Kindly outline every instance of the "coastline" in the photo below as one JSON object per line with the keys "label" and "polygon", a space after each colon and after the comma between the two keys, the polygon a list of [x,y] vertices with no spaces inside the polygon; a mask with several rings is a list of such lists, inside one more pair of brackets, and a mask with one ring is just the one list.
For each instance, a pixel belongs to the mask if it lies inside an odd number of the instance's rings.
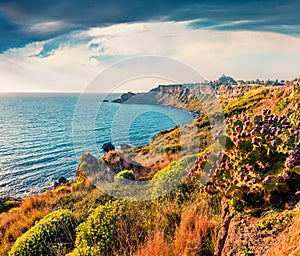
{"label": "coastline", "polygon": [[[6,200],[5,199],[6,197],[10,197],[11,199],[19,201],[19,200],[23,200],[31,196],[38,196],[45,193],[50,190],[51,191],[55,190],[56,189],[59,178],[57,176],[57,179],[53,181],[53,185],[49,186],[42,191],[40,192],[33,192],[29,194],[31,195],[18,196],[15,197],[10,195],[4,195],[0,197],[0,199]],[[187,122],[189,123],[193,121],[197,116],[194,111],[191,111],[187,108],[180,107],[171,105],[160,104],[160,103],[153,104],[145,103],[147,104],[141,103],[139,104],[147,105],[157,105],[174,109],[187,112],[187,113],[191,114],[191,121]],[[80,163],[80,161],[72,172],[74,174],[70,175],[73,176],[72,180],[69,181],[73,182],[77,179],[75,175],[76,169]],[[147,146],[147,144],[142,145],[136,147],[139,148]],[[49,96],[46,92],[41,95],[48,96]],[[36,97],[41,94],[38,93],[33,94],[36,96]],[[157,132],[158,134],[163,131],[165,130],[163,129]],[[58,96],[62,94],[51,94],[50,95],[54,95]],[[63,94],[64,95],[75,95],[72,93],[70,94]],[[127,104],[137,104],[139,103],[124,103]],[[154,134],[150,139],[150,141],[152,141],[152,137],[156,136]],[[100,156],[101,158],[101,156],[106,153],[104,151]],[[31,95],[31,93],[28,93],[27,96]],[[178,127],[178,124],[174,125]],[[63,183],[59,184],[63,186]],[[171,127],[170,129],[174,128],[175,127]],[[183,123],[186,124],[188,124],[187,123]]]}

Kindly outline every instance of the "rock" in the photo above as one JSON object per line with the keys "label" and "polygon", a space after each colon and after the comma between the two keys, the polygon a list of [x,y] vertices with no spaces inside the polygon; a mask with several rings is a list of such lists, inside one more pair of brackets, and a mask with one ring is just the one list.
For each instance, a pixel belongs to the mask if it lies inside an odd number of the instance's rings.
{"label": "rock", "polygon": [[114,99],[116,100],[112,100],[111,102],[116,103],[122,103],[122,100],[120,99]]}
{"label": "rock", "polygon": [[59,181],[55,181],[53,187],[56,188],[62,185],[63,185],[68,182],[68,178],[67,180],[66,178],[62,176],[57,180]]}
{"label": "rock", "polygon": [[63,177],[60,177],[58,181],[60,184],[64,184],[68,182],[68,178],[67,180],[66,178],[62,176]]}
{"label": "rock", "polygon": [[217,235],[217,238],[214,250],[214,255],[216,256],[220,256],[224,255],[222,252],[227,239],[229,226],[231,221],[234,216],[234,215],[231,210],[229,205],[227,202],[223,202],[222,207],[222,222],[221,227]]}
{"label": "rock", "polygon": [[128,93],[122,94],[121,97],[122,102],[123,102],[127,100],[136,95],[135,93],[129,92]]}
{"label": "rock", "polygon": [[126,144],[121,144],[120,146],[122,150],[130,149],[132,147],[130,145]]}
{"label": "rock", "polygon": [[226,76],[223,74],[217,81],[218,85],[237,85],[237,82],[231,77],[230,76]]}
{"label": "rock", "polygon": [[56,188],[60,186],[60,183],[58,182],[54,182],[54,186],[53,184],[54,188]]}
{"label": "rock", "polygon": [[106,99],[104,100],[102,101],[104,102],[108,102],[110,101]]}
{"label": "rock", "polygon": [[115,150],[115,146],[110,142],[108,143],[104,143],[101,149],[102,149],[106,152],[113,151]]}
{"label": "rock", "polygon": [[[112,182],[114,177],[115,173],[111,171],[105,162],[101,159],[99,159],[95,157],[89,153],[85,153],[80,157],[80,161],[81,161],[77,168],[76,172],[76,176],[77,178],[83,175],[89,180],[90,184],[99,185],[100,187],[102,182]],[[81,167],[84,166],[84,168]]]}

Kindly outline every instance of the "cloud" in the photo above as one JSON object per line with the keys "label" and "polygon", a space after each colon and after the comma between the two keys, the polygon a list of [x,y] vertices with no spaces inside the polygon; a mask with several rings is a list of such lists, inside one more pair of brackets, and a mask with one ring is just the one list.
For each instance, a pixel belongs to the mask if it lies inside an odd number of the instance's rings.
{"label": "cloud", "polygon": [[104,54],[100,55],[95,55],[90,57],[91,60],[95,59],[96,60],[101,63],[107,65],[111,65],[117,62],[131,58],[132,58],[137,56],[131,55],[121,54],[115,55]]}
{"label": "cloud", "polygon": [[[259,32],[194,29],[187,28],[189,21],[183,22],[155,22],[123,24],[114,25],[101,28],[94,28],[83,31],[76,31],[42,42],[28,44],[23,48],[12,49],[0,55],[0,74],[1,80],[0,91],[82,91],[89,82],[100,72],[116,62],[136,56],[147,55],[165,56],[176,59],[190,65],[200,73],[206,79],[216,79],[223,73],[230,75],[237,79],[292,79],[299,76],[300,57],[300,38],[270,32],[266,33]],[[143,80],[139,80],[139,90],[143,90],[144,86]]]}
{"label": "cloud", "polygon": [[64,21],[47,21],[49,22],[44,22],[33,24],[30,28],[29,26],[29,31],[36,33],[42,34],[44,33],[48,33],[52,31],[57,31],[63,28],[64,27],[66,27],[66,25]]}
{"label": "cloud", "polygon": [[91,50],[99,48],[100,45],[97,43],[91,43],[89,46],[90,51]]}
{"label": "cloud", "polygon": [[36,57],[45,58],[54,55],[55,51],[59,49],[63,49],[65,47],[75,47],[80,45],[84,45],[92,40],[93,38],[94,37],[90,36],[83,32],[71,32],[68,34],[62,35],[55,38],[49,40],[44,43],[42,50],[41,50],[36,54],[30,56],[32,57]]}
{"label": "cloud", "polygon": [[[195,29],[227,30],[232,31],[238,30],[274,32],[296,36],[299,36],[299,29],[300,23],[298,12],[300,8],[300,2],[297,0],[283,1],[275,1],[271,0],[261,1],[257,0],[253,1],[231,1],[227,0],[207,1],[192,0],[186,1],[175,1],[171,0],[163,1],[158,0],[148,1],[133,0],[129,1],[114,0],[110,1],[88,1],[84,0],[70,1],[62,1],[56,2],[39,0],[35,1],[25,0],[6,0],[0,2],[0,30],[1,34],[0,53],[10,48],[19,47],[28,43],[33,42],[47,40],[69,33],[76,30],[85,30],[95,27],[103,27],[123,23],[163,21],[180,21],[195,20],[188,27]],[[245,23],[242,21],[251,21]]]}
{"label": "cloud", "polygon": [[17,25],[12,22],[0,11],[0,37],[1,35],[0,42],[0,52],[9,48],[18,47],[24,46],[25,44],[30,43],[31,40],[25,38],[20,36],[20,26]]}
{"label": "cloud", "polygon": [[272,32],[290,35],[295,36],[300,36],[300,25],[295,25],[275,24],[271,19],[270,21],[266,20],[262,21],[258,20],[244,20],[225,22],[219,22],[207,19],[207,20],[200,19],[200,20],[193,21],[188,24],[187,27],[193,29],[204,29],[208,30],[227,31],[253,31],[268,32]]}

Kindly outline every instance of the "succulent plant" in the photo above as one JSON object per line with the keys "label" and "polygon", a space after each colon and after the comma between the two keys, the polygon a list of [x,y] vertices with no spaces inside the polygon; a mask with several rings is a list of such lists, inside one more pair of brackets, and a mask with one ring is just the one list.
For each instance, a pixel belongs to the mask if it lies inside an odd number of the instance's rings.
{"label": "succulent plant", "polygon": [[272,140],[271,143],[272,146],[275,147],[279,144],[278,143],[276,140]]}
{"label": "succulent plant", "polygon": [[267,131],[266,127],[262,127],[260,131],[261,134],[266,134],[267,132]]}
{"label": "succulent plant", "polygon": [[235,130],[236,132],[240,132],[242,130],[242,126],[238,125],[239,126],[236,126]]}
{"label": "succulent plant", "polygon": [[287,180],[292,176],[288,173],[285,173],[281,176],[286,180]]}
{"label": "succulent plant", "polygon": [[229,199],[235,199],[245,206],[252,207],[251,202],[246,203],[245,198],[253,196],[262,198],[261,203],[267,203],[271,195],[275,190],[280,192],[281,187],[287,186],[287,181],[295,176],[294,167],[299,169],[300,163],[300,121],[296,121],[285,115],[279,116],[273,115],[270,110],[264,109],[261,115],[257,115],[252,118],[246,115],[234,115],[233,119],[228,119],[228,133],[227,140],[232,142],[233,146],[222,153],[222,160],[214,163],[210,162],[209,153],[196,160],[195,169],[189,173],[192,177],[196,177],[200,181],[201,174],[206,163],[213,167],[209,173],[209,179],[202,190],[208,193],[219,193]]}

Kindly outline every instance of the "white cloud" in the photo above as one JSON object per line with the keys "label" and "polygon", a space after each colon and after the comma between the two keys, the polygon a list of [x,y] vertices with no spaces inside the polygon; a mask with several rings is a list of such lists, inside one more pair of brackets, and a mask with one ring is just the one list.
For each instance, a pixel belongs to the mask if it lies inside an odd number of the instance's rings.
{"label": "white cloud", "polygon": [[[82,91],[92,78],[106,67],[116,62],[133,56],[148,55],[159,55],[174,58],[192,66],[207,79],[215,79],[223,73],[231,75],[238,79],[272,78],[289,79],[299,76],[300,57],[300,38],[271,33],[238,31],[234,32],[225,31],[193,30],[187,28],[188,22],[157,22],[153,23],[120,24],[102,28],[95,28],[85,31],[80,31],[62,36],[43,42],[30,44],[23,48],[10,50],[0,56],[0,63],[1,91]],[[44,26],[60,26],[59,22],[52,24],[42,24],[38,29]],[[43,57],[31,57],[33,55]]]}
{"label": "white cloud", "polygon": [[46,21],[48,22],[43,22],[34,24],[29,27],[28,30],[31,32],[42,34],[43,34],[60,30],[66,27],[68,25],[63,21]]}

